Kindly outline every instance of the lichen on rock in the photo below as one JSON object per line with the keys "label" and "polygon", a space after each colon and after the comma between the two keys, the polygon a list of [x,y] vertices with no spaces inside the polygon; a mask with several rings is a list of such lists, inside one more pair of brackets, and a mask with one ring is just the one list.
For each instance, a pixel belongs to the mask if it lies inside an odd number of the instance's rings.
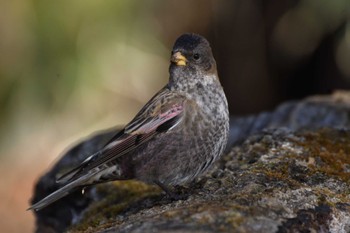
{"label": "lichen on rock", "polygon": [[[148,185],[135,181],[118,181],[87,188],[84,195],[78,192],[45,209],[37,214],[37,222],[38,232],[59,232],[66,230],[73,233],[80,232],[283,232],[350,232],[350,130],[346,129],[349,123],[350,109],[346,98],[340,100],[332,96],[328,98],[315,98],[297,103],[293,103],[293,107],[284,108],[288,113],[282,115],[281,110],[270,113],[270,120],[276,118],[275,113],[285,119],[279,122],[285,122],[274,129],[265,116],[263,121],[259,122],[259,116],[240,119],[241,124],[230,132],[239,132],[239,127],[246,136],[244,139],[235,137],[227,151],[208,174],[179,189],[189,195],[185,200],[173,201],[167,198],[158,187]],[[54,175],[68,163],[59,166],[48,176],[44,176],[37,188],[37,194],[42,195],[40,187],[47,185]],[[315,118],[319,109],[321,117],[329,116],[327,120],[316,120],[312,122],[327,122],[305,127],[306,118]],[[67,213],[62,210],[62,206],[70,206],[71,219],[63,221],[58,215]],[[339,116],[343,126],[330,127],[328,122],[334,122]],[[299,113],[304,114],[303,127],[298,127],[294,119],[302,119]],[[310,116],[302,110],[304,106],[310,107],[310,102],[313,107]],[[76,150],[69,156],[73,156],[80,151]],[[50,188],[43,190],[49,192]]]}
{"label": "lichen on rock", "polygon": [[323,129],[312,132],[308,131],[295,133],[287,130],[269,130],[250,137],[240,146],[233,147],[229,153],[224,156],[211,173],[190,185],[187,190],[190,194],[186,200],[174,201],[169,200],[155,187],[136,182],[117,182],[105,185],[99,189],[107,189],[108,197],[89,206],[83,215],[81,222],[71,228],[68,232],[207,232],[230,232],[233,228],[237,232],[300,232],[304,231],[325,232],[348,232],[350,228],[350,182],[346,168],[350,163],[349,156],[343,156],[350,150],[350,131],[330,129]]}

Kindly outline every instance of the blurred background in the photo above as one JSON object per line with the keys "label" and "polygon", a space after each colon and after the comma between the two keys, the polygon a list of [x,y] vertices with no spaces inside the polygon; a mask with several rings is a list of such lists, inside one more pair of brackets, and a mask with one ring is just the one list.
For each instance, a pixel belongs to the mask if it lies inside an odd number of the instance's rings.
{"label": "blurred background", "polygon": [[144,103],[167,82],[169,58],[172,44],[179,35],[185,32],[195,32],[206,36],[211,43],[218,65],[219,74],[229,101],[230,113],[234,115],[245,115],[271,110],[282,101],[300,99],[309,95],[330,93],[337,89],[346,89],[350,87],[350,0],[218,0],[174,1],[153,0],[147,1],[77,0],[73,1],[17,0],[0,0],[0,172],[0,228],[4,232],[33,232],[34,220],[32,213],[25,211],[32,194],[32,187],[37,178],[50,168],[66,148],[97,130],[127,123]]}

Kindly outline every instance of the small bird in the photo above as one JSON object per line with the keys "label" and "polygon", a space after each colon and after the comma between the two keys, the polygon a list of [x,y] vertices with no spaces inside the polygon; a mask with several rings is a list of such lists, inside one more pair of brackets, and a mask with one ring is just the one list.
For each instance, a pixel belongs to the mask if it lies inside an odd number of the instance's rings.
{"label": "small bird", "polygon": [[175,43],[171,55],[169,71],[170,75],[168,83],[155,95],[148,102],[125,128],[118,133],[99,151],[85,159],[80,165],[59,178],[57,182],[65,184],[64,186],[33,205],[28,209],[39,210],[47,206],[75,190],[90,185],[115,180],[136,179],[151,184],[155,184],[162,188],[169,196],[174,197],[171,187],[188,183],[198,176],[204,173],[220,156],[223,152],[227,142],[229,127],[229,116],[227,100],[218,77],[216,63],[209,42],[203,37],[196,34],[188,33],[180,36]]}

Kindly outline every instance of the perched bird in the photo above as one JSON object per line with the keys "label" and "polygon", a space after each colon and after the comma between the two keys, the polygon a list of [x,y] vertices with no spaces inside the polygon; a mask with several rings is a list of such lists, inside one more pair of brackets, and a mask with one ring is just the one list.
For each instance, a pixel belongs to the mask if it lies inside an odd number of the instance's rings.
{"label": "perched bird", "polygon": [[183,34],[175,42],[171,55],[171,62],[169,70],[170,75],[168,84],[157,93],[140,111],[130,123],[126,125],[124,129],[115,135],[101,150],[85,159],[80,165],[59,178],[57,182],[66,184],[64,186],[33,205],[29,209],[39,210],[67,195],[77,188],[108,181],[130,179],[137,179],[147,183],[158,185],[170,195],[174,195],[170,187],[187,183],[206,171],[223,152],[227,142],[229,126],[229,117],[227,101],[222,87],[218,78],[216,63],[209,44],[205,38],[196,34]]}

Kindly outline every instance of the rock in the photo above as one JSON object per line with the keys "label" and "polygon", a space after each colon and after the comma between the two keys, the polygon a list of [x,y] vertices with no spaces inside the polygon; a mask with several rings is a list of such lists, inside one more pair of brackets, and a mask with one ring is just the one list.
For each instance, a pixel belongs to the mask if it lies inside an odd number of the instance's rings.
{"label": "rock", "polygon": [[[331,96],[315,97],[299,102],[292,102],[281,105],[276,111],[243,118],[232,118],[230,146],[225,154],[209,174],[181,189],[188,196],[186,200],[171,201],[156,187],[133,181],[125,181],[111,182],[86,189],[84,195],[79,191],[36,213],[37,225],[37,232],[63,232],[66,228],[70,232],[251,232],[350,232],[350,131],[346,129],[350,123],[350,94],[346,92],[339,92]],[[113,134],[103,133],[78,145],[67,153],[50,172],[41,178],[36,186],[34,200],[37,200],[58,188],[55,179],[57,174],[80,162],[90,153],[102,146]]]}
{"label": "rock", "polygon": [[[31,201],[31,203],[35,203],[62,186],[56,182],[56,179],[65,172],[80,164],[84,159],[105,145],[118,129],[115,128],[100,132],[85,141],[83,141],[72,148],[54,165],[52,169],[39,179],[34,188],[34,196]],[[81,190],[77,190],[68,196],[56,202],[49,207],[35,213],[36,221],[36,232],[62,232],[70,225],[78,221],[79,216],[84,209],[91,203],[94,198],[91,192],[87,192],[83,196]]]}
{"label": "rock", "polygon": [[292,101],[281,104],[274,112],[264,112],[256,115],[245,117],[232,117],[230,123],[230,136],[228,149],[234,145],[241,142],[250,135],[260,132],[264,129],[273,128],[279,128],[283,127],[295,131],[302,129],[306,129],[315,130],[323,127],[340,128],[350,128],[350,92],[346,91],[336,91],[333,95],[325,96],[315,96],[299,102]]}

